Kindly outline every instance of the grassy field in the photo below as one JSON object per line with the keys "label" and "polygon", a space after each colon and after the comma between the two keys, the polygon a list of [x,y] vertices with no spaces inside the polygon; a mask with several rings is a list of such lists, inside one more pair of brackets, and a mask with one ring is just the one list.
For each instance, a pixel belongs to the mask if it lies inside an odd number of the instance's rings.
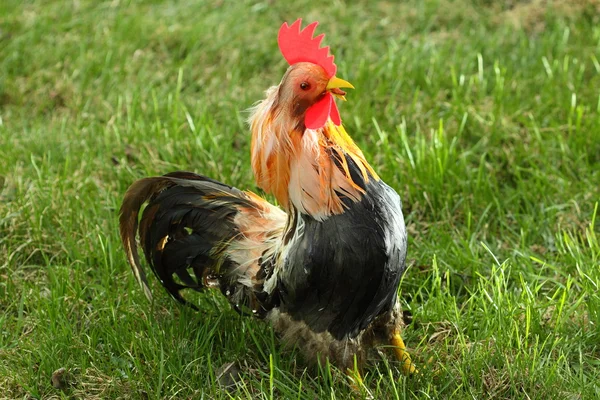
{"label": "grassy field", "polygon": [[[218,1],[4,1],[0,2],[0,398],[309,398],[346,398],[352,393],[342,372],[325,366],[316,372],[307,371],[296,351],[282,350],[267,324],[238,316],[216,292],[199,296],[202,314],[177,306],[151,278],[157,300],[150,305],[135,282],[124,257],[117,233],[117,214],[124,191],[135,179],[181,169],[192,170],[242,188],[256,190],[249,164],[249,137],[245,110],[263,96],[264,89],[278,83],[287,66],[276,45],[277,30],[284,20],[319,20],[338,62],[338,74],[356,86],[340,109],[346,126],[381,176],[402,195],[409,232],[409,267],[400,289],[403,306],[413,317],[403,335],[423,373],[405,379],[393,361],[375,363],[365,377],[366,388],[376,398],[599,399],[600,395],[600,4],[597,0],[539,1],[461,1],[439,0],[324,2]],[[218,386],[218,368],[230,361],[239,364],[244,380],[230,393]],[[65,367],[65,389],[55,389],[51,383],[52,372]]]}

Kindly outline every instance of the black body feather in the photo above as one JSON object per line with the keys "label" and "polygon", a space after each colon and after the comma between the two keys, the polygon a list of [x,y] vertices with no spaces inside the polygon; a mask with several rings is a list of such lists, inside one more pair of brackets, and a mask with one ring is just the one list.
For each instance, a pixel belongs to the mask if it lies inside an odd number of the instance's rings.
{"label": "black body feather", "polygon": [[351,203],[344,213],[332,216],[323,221],[318,221],[307,215],[301,215],[304,233],[292,242],[290,252],[278,277],[278,286],[282,311],[289,313],[294,319],[303,321],[316,332],[328,331],[338,340],[354,337],[382,313],[392,309],[397,297],[396,290],[405,267],[406,247],[406,237],[399,198],[395,191],[381,181],[370,180],[366,185],[366,193],[360,202]]}

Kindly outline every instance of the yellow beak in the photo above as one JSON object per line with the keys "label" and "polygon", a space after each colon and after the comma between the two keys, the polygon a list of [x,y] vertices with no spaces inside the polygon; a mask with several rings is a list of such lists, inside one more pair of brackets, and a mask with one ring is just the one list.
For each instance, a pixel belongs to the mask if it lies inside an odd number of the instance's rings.
{"label": "yellow beak", "polygon": [[348,82],[338,77],[334,76],[329,81],[326,87],[326,89],[332,93],[335,96],[345,101],[346,101],[345,95],[347,93],[339,88],[350,88],[354,89],[354,86]]}

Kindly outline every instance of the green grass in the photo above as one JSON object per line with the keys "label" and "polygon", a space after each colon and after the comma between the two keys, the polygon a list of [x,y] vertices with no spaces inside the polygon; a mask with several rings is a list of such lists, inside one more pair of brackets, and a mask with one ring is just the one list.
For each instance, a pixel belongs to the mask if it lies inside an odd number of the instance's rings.
{"label": "green grass", "polygon": [[[227,1],[3,1],[0,11],[0,398],[346,398],[351,392],[342,372],[329,367],[307,372],[296,352],[282,349],[267,324],[236,315],[216,292],[200,296],[201,314],[177,306],[152,279],[156,302],[148,303],[130,273],[117,236],[117,211],[126,187],[136,179],[180,169],[192,170],[243,188],[255,189],[249,163],[249,136],[245,112],[269,86],[278,83],[287,66],[276,48],[277,27],[286,19],[320,20],[338,62],[339,75],[357,86],[340,108],[345,124],[381,176],[402,195],[409,232],[409,266],[400,289],[403,307],[414,316],[404,335],[422,374],[408,379],[399,374],[396,362],[374,364],[364,380],[374,398],[547,398],[588,399],[600,397],[600,18],[600,7],[595,0],[512,2],[434,0],[329,2],[317,7],[307,0],[291,2]],[[230,361],[240,362],[244,379],[237,391],[225,392],[216,382],[216,369]],[[50,385],[52,371],[65,367],[71,384],[63,393]]]}

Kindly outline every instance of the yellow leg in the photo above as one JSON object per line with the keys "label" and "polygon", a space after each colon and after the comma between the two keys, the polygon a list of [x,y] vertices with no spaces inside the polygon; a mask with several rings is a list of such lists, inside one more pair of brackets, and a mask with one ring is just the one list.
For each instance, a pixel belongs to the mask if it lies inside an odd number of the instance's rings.
{"label": "yellow leg", "polygon": [[410,355],[406,350],[406,347],[400,334],[400,332],[396,331],[392,334],[391,343],[394,347],[394,351],[397,359],[402,362],[401,369],[404,375],[408,375],[418,373],[418,371],[413,363],[412,363]]}

